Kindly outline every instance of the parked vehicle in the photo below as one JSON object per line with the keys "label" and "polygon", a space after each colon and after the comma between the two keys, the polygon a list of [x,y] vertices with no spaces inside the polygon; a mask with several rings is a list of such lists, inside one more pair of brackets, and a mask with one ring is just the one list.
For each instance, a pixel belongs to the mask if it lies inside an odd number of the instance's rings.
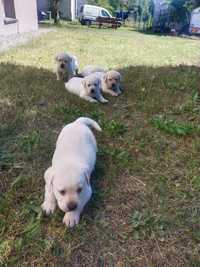
{"label": "parked vehicle", "polygon": [[96,18],[99,17],[109,18],[113,18],[109,11],[102,7],[91,5],[82,5],[80,11],[79,16],[79,20],[82,25],[91,25],[92,23],[96,23]]}
{"label": "parked vehicle", "polygon": [[200,34],[200,8],[197,8],[193,10],[191,14],[190,24],[189,29],[189,33],[192,34]]}

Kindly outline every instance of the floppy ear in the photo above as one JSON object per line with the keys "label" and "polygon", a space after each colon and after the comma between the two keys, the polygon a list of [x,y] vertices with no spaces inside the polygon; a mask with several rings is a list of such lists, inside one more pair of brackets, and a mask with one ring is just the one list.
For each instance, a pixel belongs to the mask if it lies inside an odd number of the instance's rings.
{"label": "floppy ear", "polygon": [[50,167],[46,170],[44,174],[44,178],[46,185],[48,185],[51,189],[53,186],[53,170],[52,166]]}
{"label": "floppy ear", "polygon": [[84,79],[83,78],[82,83],[83,87],[86,88],[86,80]]}
{"label": "floppy ear", "polygon": [[107,74],[105,73],[103,77],[103,79],[106,83],[107,81]]}

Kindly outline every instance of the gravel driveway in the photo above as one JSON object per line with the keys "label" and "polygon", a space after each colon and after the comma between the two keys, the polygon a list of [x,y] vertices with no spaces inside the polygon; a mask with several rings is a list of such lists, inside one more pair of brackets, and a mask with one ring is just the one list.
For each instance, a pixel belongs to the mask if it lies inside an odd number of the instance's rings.
{"label": "gravel driveway", "polygon": [[12,47],[16,47],[16,46],[24,44],[36,37],[38,37],[43,34],[52,31],[52,29],[39,29],[38,31],[25,33],[17,34],[15,34],[7,36],[0,35],[0,52],[3,52],[7,50]]}

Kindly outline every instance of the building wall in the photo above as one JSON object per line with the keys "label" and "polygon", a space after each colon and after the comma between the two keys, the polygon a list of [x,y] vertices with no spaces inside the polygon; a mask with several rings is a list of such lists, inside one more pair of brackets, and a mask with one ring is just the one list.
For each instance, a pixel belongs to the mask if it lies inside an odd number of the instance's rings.
{"label": "building wall", "polygon": [[160,16],[160,14],[164,13],[162,12],[167,12],[167,11],[169,7],[165,0],[154,0],[154,9],[153,22],[153,26],[156,26],[159,20]]}
{"label": "building wall", "polygon": [[18,20],[18,24],[19,24],[18,28],[19,32],[23,32],[34,31],[38,30],[38,24],[37,11],[36,0],[15,0],[15,7],[16,17]]}
{"label": "building wall", "polygon": [[37,8],[38,10],[47,11],[50,9],[50,0],[37,0]]}
{"label": "building wall", "polygon": [[15,10],[15,11],[17,22],[10,24],[4,24],[5,13],[4,10],[3,0],[0,0],[0,34],[3,35],[7,35],[25,32],[38,30],[38,24],[37,13],[36,0],[14,0]]}
{"label": "building wall", "polygon": [[16,34],[18,31],[18,24],[17,22],[12,24],[9,24],[5,25],[4,22],[5,14],[4,9],[3,0],[0,0],[0,35],[5,35]]}
{"label": "building wall", "polygon": [[74,1],[72,0],[62,0],[60,1],[59,10],[61,14],[61,18],[69,20],[72,20],[71,4],[71,1]]}
{"label": "building wall", "polygon": [[61,18],[63,18],[69,20],[74,20],[79,17],[80,7],[85,4],[86,4],[86,0],[61,0],[60,4],[60,8],[59,9],[61,13]]}

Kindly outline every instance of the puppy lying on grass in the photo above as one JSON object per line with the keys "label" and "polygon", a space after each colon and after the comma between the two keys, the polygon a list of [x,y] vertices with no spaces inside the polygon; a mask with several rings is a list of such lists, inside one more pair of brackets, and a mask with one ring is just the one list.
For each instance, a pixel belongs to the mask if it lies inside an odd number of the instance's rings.
{"label": "puppy lying on grass", "polygon": [[80,215],[85,205],[91,197],[92,191],[90,184],[90,177],[95,165],[97,148],[95,137],[89,127],[91,127],[101,132],[100,126],[92,119],[82,117],[64,127],[58,137],[55,150],[52,161],[52,166],[47,169],[44,176],[45,182],[45,194],[44,201],[41,207],[47,215],[54,212],[57,203],[59,207],[65,214],[63,219],[63,223],[70,227],[72,227],[79,223]]}
{"label": "puppy lying on grass", "polygon": [[78,62],[77,58],[73,55],[70,55],[66,53],[61,53],[56,56],[55,60],[57,64],[56,69],[56,74],[57,80],[62,80],[67,81],[73,77],[78,74]]}
{"label": "puppy lying on grass", "polygon": [[91,74],[91,73],[100,72],[106,72],[102,67],[93,65],[88,65],[86,66],[85,66],[80,74],[82,77],[85,77]]}
{"label": "puppy lying on grass", "polygon": [[101,91],[105,93],[107,93],[113,96],[117,96],[121,94],[122,93],[121,88],[121,74],[118,72],[114,70],[110,70],[105,73],[101,72],[96,72],[93,74],[101,80]]}
{"label": "puppy lying on grass", "polygon": [[82,98],[90,102],[98,102],[105,103],[109,102],[102,96],[100,87],[101,81],[95,74],[91,74],[84,78],[74,77],[71,79],[66,83],[65,84],[65,88],[70,92],[77,95]]}
{"label": "puppy lying on grass", "polygon": [[117,96],[122,93],[121,90],[121,75],[118,71],[112,70],[106,71],[100,67],[96,66],[88,65],[82,70],[81,75],[84,77],[86,77],[92,73],[96,75],[101,81],[101,88],[102,92],[107,93],[113,96]]}

